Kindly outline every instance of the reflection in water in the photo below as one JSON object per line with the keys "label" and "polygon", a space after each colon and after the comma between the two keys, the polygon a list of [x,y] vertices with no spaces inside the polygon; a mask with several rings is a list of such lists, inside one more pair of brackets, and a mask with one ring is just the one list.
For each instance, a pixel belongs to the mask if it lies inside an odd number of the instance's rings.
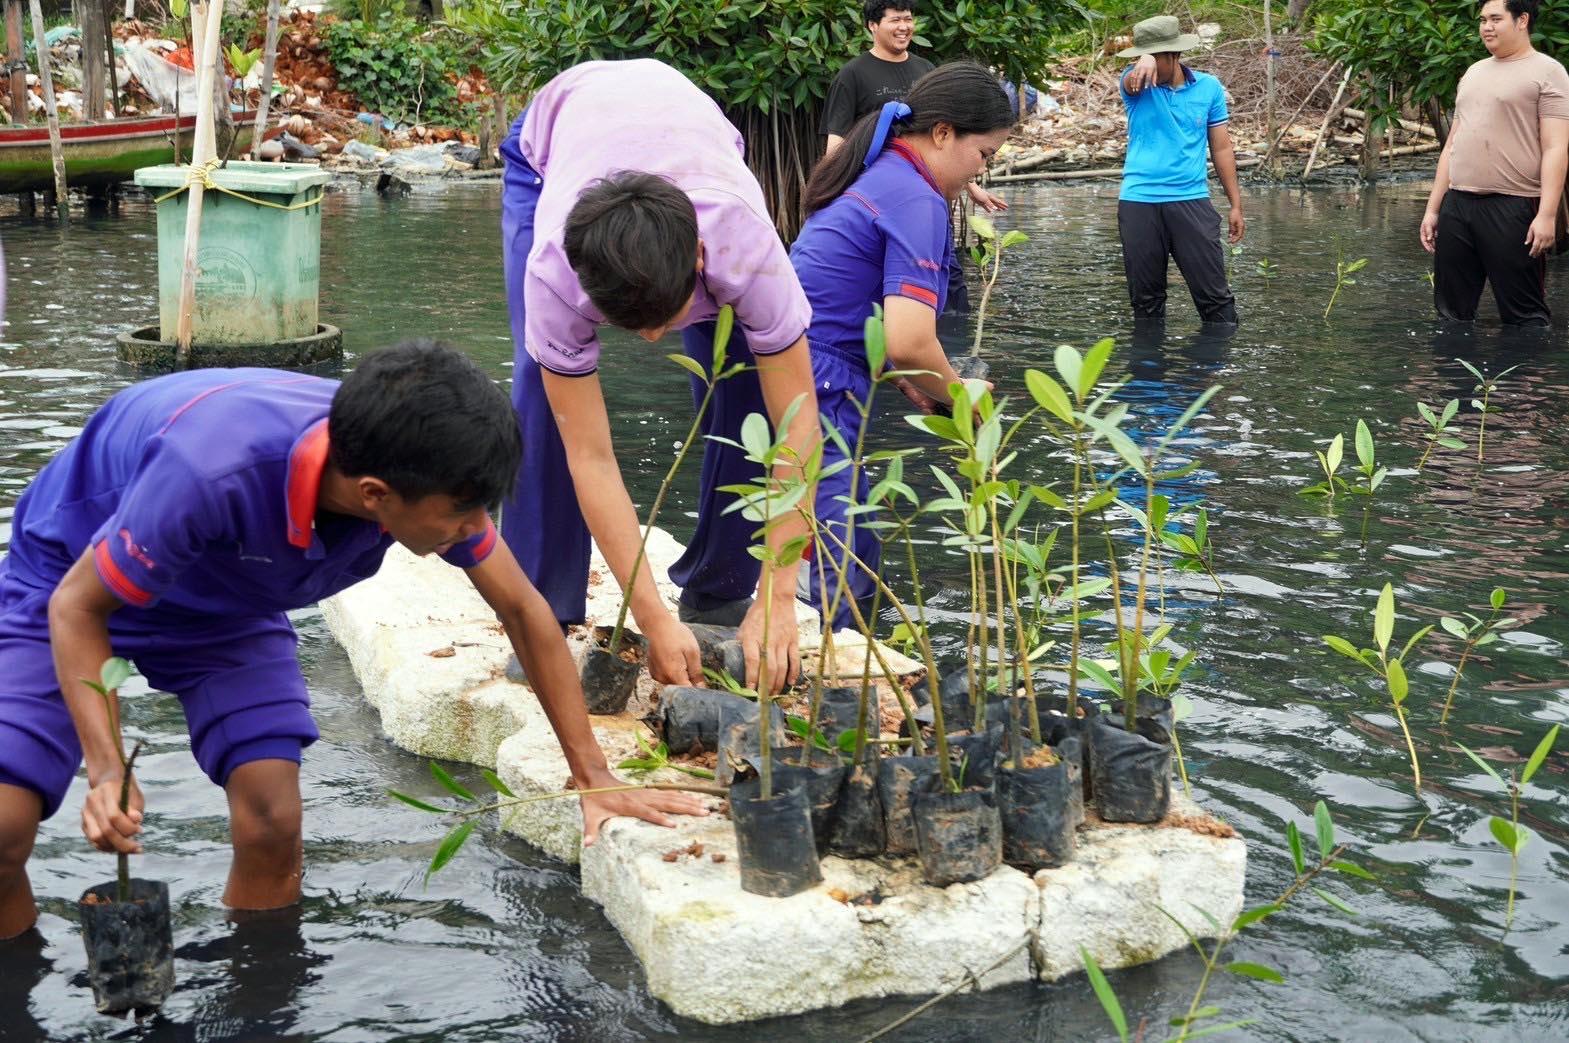
{"label": "reflection in water", "polygon": [[[1217,981],[1211,999],[1258,1039],[1569,1039],[1569,847],[1564,828],[1569,754],[1555,754],[1525,796],[1521,815],[1539,835],[1523,852],[1515,930],[1499,942],[1510,863],[1487,829],[1502,794],[1455,749],[1462,742],[1506,766],[1568,712],[1569,509],[1569,360],[1560,331],[1533,340],[1495,325],[1445,329],[1432,318],[1428,260],[1415,235],[1426,193],[1416,188],[1285,190],[1249,195],[1250,233],[1231,277],[1244,321],[1237,331],[1201,330],[1185,293],[1175,292],[1164,328],[1130,327],[1115,230],[1115,191],[1099,187],[1013,191],[1005,221],[1031,235],[994,295],[986,353],[999,387],[1022,410],[1024,369],[1050,369],[1055,346],[1118,339],[1109,379],[1128,378],[1129,430],[1147,445],[1213,384],[1224,388],[1172,450],[1201,468],[1158,487],[1180,505],[1202,501],[1210,509],[1223,595],[1200,573],[1171,577],[1166,608],[1178,642],[1201,651],[1187,690],[1197,706],[1182,741],[1199,797],[1249,839],[1249,904],[1273,899],[1293,876],[1276,837],[1324,798],[1378,885],[1330,884],[1363,914],[1354,920],[1306,903],[1249,931],[1231,956],[1283,968],[1286,986]],[[443,824],[387,806],[383,786],[437,797],[422,761],[389,746],[316,612],[299,613],[302,659],[323,733],[304,763],[307,869],[304,912],[280,924],[224,924],[218,907],[229,855],[224,799],[195,769],[173,700],[127,698],[126,728],[154,740],[145,771],[151,843],[144,875],[169,880],[177,901],[180,986],[160,1018],[139,1029],[93,1015],[70,909],[83,887],[104,877],[103,857],[85,851],[74,815],[82,782],[42,832],[33,864],[48,950],[0,952],[0,1038],[36,1039],[779,1040],[860,1038],[909,1008],[896,998],[752,1026],[709,1028],[679,1020],[647,994],[639,965],[567,868],[486,830],[425,890],[420,881]],[[9,323],[0,346],[0,542],[18,491],[109,393],[136,378],[113,363],[112,334],[155,314],[154,225],[146,203],[124,203],[120,213],[55,225],[8,221]],[[323,320],[343,326],[351,355],[415,334],[457,342],[501,380],[510,379],[511,342],[501,292],[495,191],[467,185],[390,202],[336,192],[324,204]],[[1482,605],[1497,584],[1523,623],[1471,661],[1447,733],[1435,724],[1459,649],[1438,630],[1412,655],[1412,718],[1427,787],[1417,796],[1386,693],[1324,649],[1321,634],[1371,637],[1371,604],[1385,581],[1397,591],[1400,633]],[[657,361],[668,348],[612,335],[604,359],[616,441],[633,495],[646,505],[691,406],[679,373]],[[1106,1038],[1107,1022],[1080,979],[953,998],[900,1033],[911,1041]],[[1391,475],[1376,497],[1323,502],[1296,495],[1316,471],[1311,450],[1365,418]],[[1191,955],[1111,976],[1129,1009],[1159,1019],[1184,1006],[1201,969]],[[944,655],[963,643],[965,562],[935,537],[920,548]],[[1436,450],[1420,478],[1411,473],[1425,441],[1414,403],[1463,402],[1454,425],[1470,451]],[[1499,385],[1479,466],[1470,377],[1456,356],[1493,374],[1520,363]],[[1062,482],[1065,457],[1027,427],[1019,437],[1018,478]],[[1324,322],[1337,251],[1371,260]],[[913,443],[891,399],[874,439],[878,449]],[[696,475],[673,490],[664,515],[681,537]],[[1563,324],[1569,305],[1555,259],[1549,296]],[[968,327],[943,328],[950,351],[968,351]],[[1255,271],[1262,258],[1279,270],[1267,284]],[[931,453],[905,473],[925,481]],[[1137,506],[1144,492],[1128,482],[1120,491]]]}

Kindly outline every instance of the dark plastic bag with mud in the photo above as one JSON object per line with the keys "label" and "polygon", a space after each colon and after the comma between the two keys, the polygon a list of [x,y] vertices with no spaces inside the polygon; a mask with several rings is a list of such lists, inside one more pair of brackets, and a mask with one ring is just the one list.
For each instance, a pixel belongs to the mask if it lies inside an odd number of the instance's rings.
{"label": "dark plastic bag with mud", "polygon": [[927,779],[938,776],[938,759],[934,753],[924,756],[904,756],[883,758],[879,765],[877,791],[884,818],[886,837],[886,851],[890,854],[913,854],[916,850],[915,828],[911,812],[913,791]]}
{"label": "dark plastic bag with mud", "polygon": [[1091,764],[1095,802],[1101,818],[1109,822],[1154,823],[1163,819],[1169,810],[1173,749],[1169,730],[1158,720],[1138,718],[1135,733],[1126,732],[1120,715],[1106,713],[1097,716],[1090,724]]}
{"label": "dark plastic bag with mud", "polygon": [[994,796],[990,791],[968,790],[955,793],[945,791],[940,778],[932,777],[915,793],[912,814],[923,878],[934,887],[979,880],[987,876],[1001,864],[1003,839],[1002,826]]}
{"label": "dark plastic bag with mud", "polygon": [[589,714],[605,715],[619,713],[624,710],[633,692],[646,655],[646,644],[641,636],[623,629],[619,650],[612,654],[607,647],[612,633],[611,628],[596,627],[596,643],[589,648],[582,662],[580,677]]}
{"label": "dark plastic bag with mud", "polygon": [[878,787],[880,759],[871,745],[861,763],[849,768],[840,791],[840,800],[830,827],[827,849],[832,854],[852,858],[870,857],[883,853],[887,845],[886,825]]}
{"label": "dark plastic bag with mud", "polygon": [[138,1014],[159,1008],[174,989],[174,967],[168,886],[163,881],[130,879],[130,902],[117,902],[118,882],[111,881],[88,889],[79,901],[78,908],[87,958],[88,976],[94,995],[96,1008],[100,1013],[119,1014],[135,1010]]}
{"label": "dark plastic bag with mud", "polygon": [[750,893],[773,897],[786,897],[810,888],[821,881],[818,856],[812,833],[810,810],[806,790],[800,786],[782,790],[776,787],[770,799],[761,799],[761,779],[750,777],[730,787],[731,816],[737,838],[742,888]]}
{"label": "dark plastic bag with mud", "polygon": [[806,747],[789,747],[774,750],[772,780],[775,787],[791,788],[799,785],[805,789],[810,807],[814,840],[819,853],[825,852],[846,774],[845,764],[834,751],[811,749],[809,760]]}
{"label": "dark plastic bag with mud", "polygon": [[1072,860],[1076,851],[1076,826],[1073,778],[1079,746],[1077,738],[1065,736],[1061,745],[1051,749],[1058,763],[1036,767],[1027,767],[1032,751],[1026,751],[1026,759],[1012,767],[1006,762],[998,768],[996,791],[998,809],[1003,831],[1003,858],[1007,863],[1029,870],[1060,866]]}

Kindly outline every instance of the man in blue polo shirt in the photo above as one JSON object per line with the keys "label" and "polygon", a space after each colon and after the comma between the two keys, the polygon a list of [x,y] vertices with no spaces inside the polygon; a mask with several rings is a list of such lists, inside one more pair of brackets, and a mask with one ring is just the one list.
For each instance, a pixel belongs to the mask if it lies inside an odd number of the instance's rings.
{"label": "man in blue polo shirt", "polygon": [[1204,323],[1237,323],[1236,303],[1227,283],[1224,256],[1219,236],[1220,216],[1209,200],[1206,160],[1212,158],[1229,203],[1228,240],[1233,245],[1243,238],[1245,227],[1224,90],[1217,78],[1193,70],[1181,62],[1181,53],[1200,44],[1199,36],[1182,33],[1176,17],[1156,16],[1134,26],[1133,46],[1119,52],[1119,57],[1135,57],[1139,60],[1123,74],[1121,87],[1128,118],[1128,146],[1119,201],[1118,222],[1131,301],[1136,319],[1164,319],[1167,294],[1168,257],[1174,258]]}
{"label": "man in blue polo shirt", "polygon": [[[286,612],[309,605],[375,573],[392,542],[463,568],[498,616],[533,679],[580,790],[616,784],[589,728],[576,672],[551,610],[521,572],[487,515],[511,489],[522,448],[508,396],[462,353],[425,342],[371,353],[344,382],[263,369],[197,370],[139,383],[117,394],[89,420],[79,437],[42,470],[16,505],[7,556],[0,560],[0,939],[26,931],[37,915],[25,868],[39,822],[55,813],[84,758],[90,787],[82,813],[83,833],[100,850],[135,853],[144,800],[138,791],[120,812],[119,720],[84,683],[112,653],[131,659],[153,687],[179,696],[200,768],[227,791],[234,856],[224,901],[237,909],[277,908],[299,900],[301,869],[300,751],[318,737]],[[620,793],[582,797],[586,839],[612,814],[665,821],[662,811],[697,812],[696,801],[673,803]]]}

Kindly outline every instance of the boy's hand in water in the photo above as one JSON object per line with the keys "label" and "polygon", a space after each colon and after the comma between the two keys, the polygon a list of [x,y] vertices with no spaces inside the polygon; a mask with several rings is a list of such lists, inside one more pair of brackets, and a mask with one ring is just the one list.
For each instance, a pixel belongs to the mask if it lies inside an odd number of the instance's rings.
{"label": "boy's hand in water", "polygon": [[140,832],[144,805],[143,796],[133,778],[126,812],[119,810],[121,779],[117,776],[100,782],[93,786],[84,802],[82,813],[82,832],[97,850],[107,852],[133,854],[142,854],[142,846],[133,838]]}
{"label": "boy's hand in water", "polygon": [[[583,843],[585,847],[593,845],[604,823],[613,817],[632,817],[667,827],[675,825],[670,815],[706,816],[710,811],[697,795],[669,791],[637,790],[623,790],[618,792],[586,793],[580,798],[583,818]],[[597,789],[628,784],[607,771],[595,775],[583,789]]]}

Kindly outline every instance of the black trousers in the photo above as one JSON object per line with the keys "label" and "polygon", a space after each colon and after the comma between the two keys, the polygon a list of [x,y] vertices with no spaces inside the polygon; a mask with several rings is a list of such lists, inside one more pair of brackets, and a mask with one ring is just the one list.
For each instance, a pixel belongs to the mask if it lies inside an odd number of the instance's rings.
{"label": "black trousers", "polygon": [[1203,322],[1238,322],[1235,299],[1228,286],[1220,235],[1221,217],[1207,198],[1154,204],[1119,200],[1118,223],[1130,298],[1135,318],[1164,318],[1167,296],[1168,257],[1175,260]]}
{"label": "black trousers", "polygon": [[1551,318],[1545,295],[1546,256],[1531,258],[1525,240],[1540,203],[1536,198],[1494,194],[1480,194],[1451,189],[1445,194],[1440,211],[1435,254],[1434,299],[1437,312],[1447,320],[1474,321],[1485,281],[1491,285],[1503,323],[1515,325],[1547,325]]}

